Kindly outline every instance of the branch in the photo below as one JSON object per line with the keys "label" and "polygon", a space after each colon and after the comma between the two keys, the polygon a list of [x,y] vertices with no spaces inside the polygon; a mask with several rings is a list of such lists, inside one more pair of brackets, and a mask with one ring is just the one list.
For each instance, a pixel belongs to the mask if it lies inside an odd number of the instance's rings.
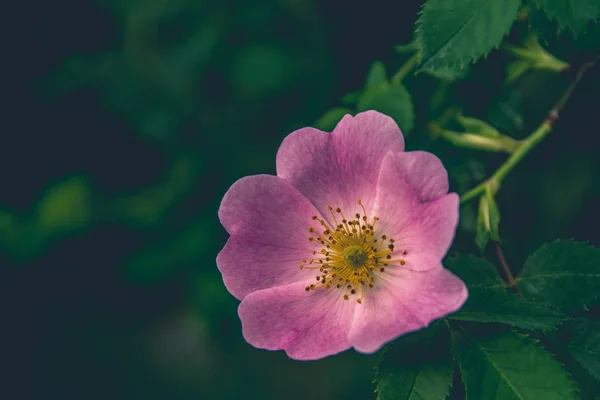
{"label": "branch", "polygon": [[488,186],[489,186],[493,194],[497,191],[502,180],[532,149],[550,133],[553,127],[554,123],[558,120],[560,113],[584,75],[595,63],[594,61],[583,64],[579,69],[575,78],[549,112],[546,118],[530,136],[520,142],[521,143],[515,151],[498,169],[490,178],[467,192],[461,196],[461,203],[464,203],[483,194]]}

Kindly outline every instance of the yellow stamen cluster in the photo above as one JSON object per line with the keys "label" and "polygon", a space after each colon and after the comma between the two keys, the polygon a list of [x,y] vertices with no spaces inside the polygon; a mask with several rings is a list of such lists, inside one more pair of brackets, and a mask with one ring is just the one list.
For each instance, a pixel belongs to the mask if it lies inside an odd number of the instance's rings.
{"label": "yellow stamen cluster", "polygon": [[[405,265],[405,260],[394,257],[394,239],[378,233],[376,227],[379,218],[375,217],[369,218],[365,209],[359,199],[357,204],[362,208],[363,214],[356,213],[353,219],[347,219],[340,208],[328,207],[336,227],[334,228],[324,220],[315,216],[311,217],[321,227],[310,227],[308,241],[318,243],[324,248],[313,251],[313,258],[303,259],[299,269],[313,269],[319,272],[316,278],[317,282],[306,287],[307,292],[321,288],[327,289],[334,287],[342,290],[344,300],[349,300],[355,294],[357,303],[362,303],[365,291],[375,286],[378,274],[383,274],[388,266]],[[405,250],[402,254],[407,255]]]}

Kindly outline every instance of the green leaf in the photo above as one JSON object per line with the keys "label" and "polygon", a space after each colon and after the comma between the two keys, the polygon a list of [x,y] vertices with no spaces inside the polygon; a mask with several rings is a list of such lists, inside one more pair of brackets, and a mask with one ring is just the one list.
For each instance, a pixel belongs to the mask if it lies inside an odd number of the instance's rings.
{"label": "green leaf", "polygon": [[462,308],[456,313],[449,316],[450,319],[485,323],[499,323],[514,326],[525,329],[555,329],[565,318],[560,313],[527,301],[501,288],[480,288],[470,288],[468,300]]}
{"label": "green leaf", "polygon": [[485,259],[471,255],[466,255],[461,254],[451,256],[444,261],[444,266],[463,280],[469,289],[481,287],[490,288],[504,287],[504,283],[499,276],[495,267]]}
{"label": "green leaf", "polygon": [[517,279],[518,286],[525,298],[550,306],[566,309],[585,307],[590,304],[597,304],[600,300],[600,249],[581,242],[566,240],[560,240],[549,244],[545,244],[527,259],[522,272]]}
{"label": "green leaf", "polygon": [[581,318],[573,322],[570,327],[573,333],[571,340],[566,346],[567,350],[587,372],[597,380],[600,381],[600,321]]}
{"label": "green leaf", "polygon": [[537,0],[540,7],[551,20],[556,20],[562,29],[568,29],[573,32],[575,36],[585,31],[588,25],[593,21],[600,17],[600,2],[597,0]]}
{"label": "green leaf", "polygon": [[413,129],[415,116],[412,101],[410,94],[404,86],[400,83],[389,84],[388,82],[384,82],[376,86],[366,89],[358,101],[357,108],[358,112],[369,110],[376,110],[392,117],[398,124],[405,134],[409,132]]}
{"label": "green leaf", "polygon": [[416,40],[420,50],[421,61],[420,70],[437,70],[443,68],[457,68],[462,70],[470,63],[485,55],[494,48],[498,46],[504,36],[510,29],[522,0],[428,0],[421,12],[416,33]]}
{"label": "green leaf", "polygon": [[562,400],[577,399],[575,386],[566,372],[556,360],[535,341],[527,336],[508,331],[484,337],[464,336],[457,345],[458,356],[466,391],[467,399],[486,400],[490,399],[515,400]]}
{"label": "green leaf", "polygon": [[425,330],[402,337],[392,344],[383,355],[382,360],[376,371],[376,384],[377,400],[395,400],[399,399],[414,400],[444,400],[447,396],[452,383],[453,365],[450,331],[445,323],[436,323]]}
{"label": "green leaf", "polygon": [[347,108],[340,107],[336,107],[328,111],[322,116],[319,119],[315,124],[315,127],[321,130],[326,131],[332,131],[340,120],[347,114],[352,114],[351,110]]}
{"label": "green leaf", "polygon": [[375,61],[370,67],[368,72],[365,86],[367,89],[374,87],[387,81],[387,74],[386,69],[383,63],[379,61]]}

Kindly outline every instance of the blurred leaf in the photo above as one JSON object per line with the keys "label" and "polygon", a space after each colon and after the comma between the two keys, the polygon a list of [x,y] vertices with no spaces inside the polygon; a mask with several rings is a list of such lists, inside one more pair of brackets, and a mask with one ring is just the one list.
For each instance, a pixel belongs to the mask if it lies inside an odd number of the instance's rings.
{"label": "blurred leaf", "polygon": [[490,288],[504,287],[505,284],[499,276],[496,268],[488,261],[483,258],[477,257],[473,255],[458,254],[447,258],[444,262],[444,266],[463,280],[467,285],[469,289],[481,287]]}
{"label": "blurred leaf", "polygon": [[600,17],[600,2],[597,0],[536,0],[540,7],[549,18],[557,21],[561,29],[569,29],[576,36],[585,31],[590,22]]}
{"label": "blurred leaf", "polygon": [[397,122],[404,134],[408,133],[413,129],[415,117],[412,101],[410,94],[404,86],[400,83],[391,84],[384,82],[376,86],[368,89],[361,95],[357,105],[358,112],[369,110],[376,110],[385,114],[391,117]]}
{"label": "blurred leaf", "polygon": [[507,400],[564,400],[577,399],[575,386],[566,372],[556,360],[538,344],[528,336],[509,331],[484,337],[479,337],[464,335],[457,345],[457,350],[464,383],[468,399],[487,400],[494,400],[498,399]]}
{"label": "blurred leaf", "polygon": [[359,100],[363,93],[362,89],[355,91],[347,94],[342,97],[342,103],[346,105],[355,105]]}
{"label": "blurred leaf", "polygon": [[506,0],[502,1],[486,0],[427,0],[421,12],[416,31],[416,40],[420,49],[421,63],[420,69],[433,71],[446,68],[450,68],[462,70],[470,63],[485,55],[499,45],[504,35],[508,33],[516,17],[521,0]]}
{"label": "blurred leaf", "polygon": [[518,287],[526,299],[538,302],[553,307],[565,309],[572,309],[598,303],[600,299],[600,249],[581,242],[565,240],[560,240],[549,244],[545,244],[528,258],[520,275],[517,279]]}
{"label": "blurred leaf", "polygon": [[509,292],[502,288],[489,288],[479,287],[469,289],[469,296],[467,301],[463,307],[456,313],[449,316],[448,319],[486,323],[499,323],[513,326],[525,329],[555,329],[566,317],[557,312],[527,301]]}
{"label": "blurred leaf", "polygon": [[486,113],[486,118],[492,126],[502,129],[510,134],[519,131],[523,128],[523,113],[522,109],[523,103],[523,97],[521,93],[515,90],[510,90],[499,99],[495,99]]}
{"label": "blurred leaf", "polygon": [[163,182],[159,184],[155,187],[129,197],[117,199],[112,203],[112,211],[120,217],[138,224],[146,225],[158,221],[175,200],[187,192],[193,183],[194,179],[198,172],[199,166],[197,160],[186,156],[182,156],[174,161]]}
{"label": "blurred leaf", "polygon": [[450,164],[448,168],[450,177],[456,185],[457,192],[462,193],[472,188],[475,182],[480,182],[487,177],[485,165],[483,161],[474,159],[461,159],[461,161]]}
{"label": "blurred leaf", "polygon": [[333,130],[339,121],[347,114],[352,114],[352,112],[349,108],[337,107],[332,109],[327,112],[315,123],[315,127],[321,130],[329,132]]}
{"label": "blurred leaf", "polygon": [[367,76],[365,87],[367,89],[374,87],[387,81],[387,74],[386,69],[383,63],[379,61],[375,61],[370,67]]}
{"label": "blurred leaf", "polygon": [[37,206],[35,217],[36,224],[48,234],[60,233],[66,231],[78,229],[88,224],[92,217],[91,190],[86,180],[80,177],[71,177],[50,187],[43,196]]}
{"label": "blurred leaf", "polygon": [[151,281],[162,279],[176,268],[192,264],[200,264],[203,260],[206,250],[212,247],[210,241],[212,237],[210,233],[209,227],[204,221],[193,225],[185,229],[167,240],[152,245],[140,252],[134,255],[125,262],[125,268],[129,275],[145,281]]}
{"label": "blurred leaf", "polygon": [[394,400],[398,399],[417,400],[421,399],[434,400],[444,400],[448,394],[452,384],[453,358],[451,351],[451,342],[450,331],[445,323],[437,323],[418,333],[411,333],[397,340],[387,348],[377,369],[375,379],[377,396],[377,400]]}
{"label": "blurred leaf", "polygon": [[292,77],[291,72],[292,65],[287,54],[283,49],[269,46],[254,46],[246,49],[239,55],[232,71],[232,80],[240,96],[251,98],[260,97],[275,91],[285,85],[288,80]]}

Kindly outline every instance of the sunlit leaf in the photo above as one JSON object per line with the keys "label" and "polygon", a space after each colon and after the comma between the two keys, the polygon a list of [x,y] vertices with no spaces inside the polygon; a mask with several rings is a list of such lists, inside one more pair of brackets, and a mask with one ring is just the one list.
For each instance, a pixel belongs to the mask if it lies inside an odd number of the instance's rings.
{"label": "sunlit leaf", "polygon": [[429,0],[425,4],[418,22],[416,33],[416,40],[420,50],[421,61],[420,70],[435,70],[447,68],[456,68],[461,70],[499,45],[502,39],[509,32],[522,0]]}

